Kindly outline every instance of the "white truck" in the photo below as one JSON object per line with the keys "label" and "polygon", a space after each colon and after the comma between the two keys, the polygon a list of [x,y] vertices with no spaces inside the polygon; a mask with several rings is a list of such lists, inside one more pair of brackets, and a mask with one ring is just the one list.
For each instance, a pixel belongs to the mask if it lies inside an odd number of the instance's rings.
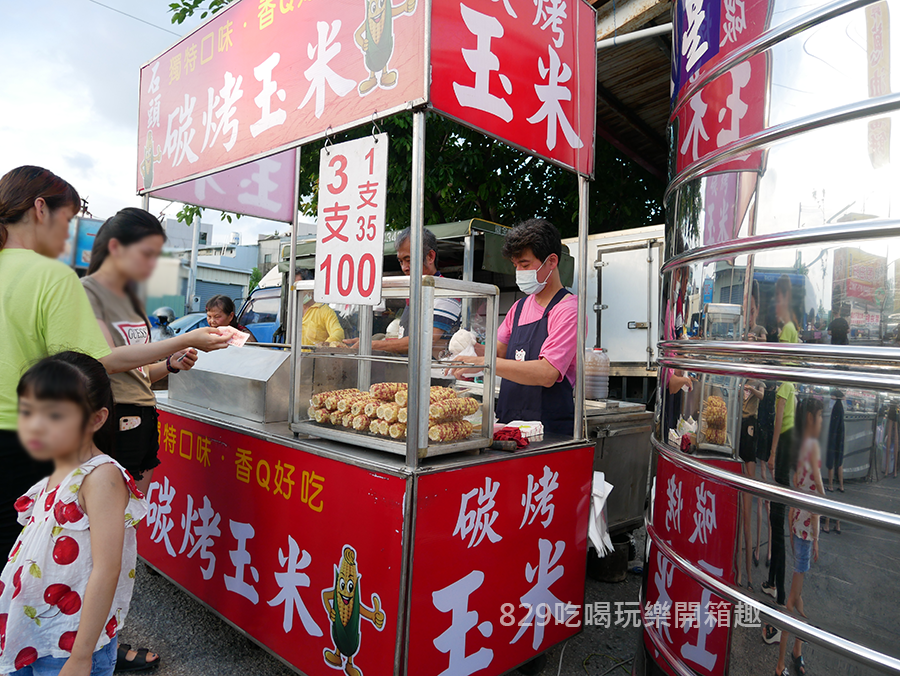
{"label": "white truck", "polygon": [[[605,349],[610,359],[610,384],[609,397],[616,400],[638,402],[652,406],[655,397],[657,376],[657,359],[656,344],[659,338],[660,267],[664,250],[664,225],[654,226],[590,235],[588,242],[588,321],[587,344]],[[577,239],[568,239],[563,241],[573,251],[577,244]]]}

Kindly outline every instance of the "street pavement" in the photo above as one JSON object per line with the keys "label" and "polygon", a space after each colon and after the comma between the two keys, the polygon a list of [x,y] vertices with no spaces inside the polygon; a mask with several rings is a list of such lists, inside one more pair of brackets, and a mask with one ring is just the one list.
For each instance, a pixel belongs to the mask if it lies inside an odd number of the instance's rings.
{"label": "street pavement", "polygon": [[[900,567],[900,549],[896,537],[874,528],[846,522],[841,525],[842,534],[821,534],[819,559],[805,576],[803,598],[810,623],[900,659],[900,607],[897,603],[897,571]],[[151,576],[144,564],[139,565],[135,597],[121,640],[139,647],[148,647],[164,655],[158,676],[193,676],[211,674],[223,676],[287,676],[294,672],[161,576]],[[609,603],[613,613],[611,627],[589,626],[562,646],[550,650],[543,676],[595,676],[630,673],[630,664],[641,633],[636,626],[615,626],[615,605],[638,601],[641,577],[630,571],[625,581],[614,585],[587,579],[586,604]],[[779,646],[764,644],[761,628],[737,628],[733,631],[729,676],[774,675]],[[900,513],[900,479],[881,478],[877,483],[846,482],[846,493],[829,493],[829,498],[896,514]],[[809,674],[861,675],[871,673],[822,647],[806,644],[803,649]],[[772,606],[775,601],[761,592],[760,585],[767,573],[765,565],[766,531],[763,527],[762,561],[753,569],[754,597]],[[789,587],[794,560],[788,547],[786,583]],[[637,552],[643,551],[644,529],[636,532]],[[789,664],[791,675],[797,671]]]}
{"label": "street pavement", "polygon": [[[125,628],[121,631],[120,640],[135,647],[146,647],[162,654],[162,664],[155,673],[159,676],[287,676],[296,673],[163,577],[151,574],[147,566],[139,562],[134,597]],[[567,642],[564,649],[559,645],[547,653],[548,663],[543,672],[543,676],[600,676],[604,674],[630,674],[630,663],[641,632],[632,623],[630,627],[614,626],[616,603],[638,602],[641,576],[631,572],[622,583],[603,583],[587,579],[586,603],[609,602],[611,611],[610,627],[590,626]],[[638,553],[642,552],[643,532],[643,528],[636,535]]]}

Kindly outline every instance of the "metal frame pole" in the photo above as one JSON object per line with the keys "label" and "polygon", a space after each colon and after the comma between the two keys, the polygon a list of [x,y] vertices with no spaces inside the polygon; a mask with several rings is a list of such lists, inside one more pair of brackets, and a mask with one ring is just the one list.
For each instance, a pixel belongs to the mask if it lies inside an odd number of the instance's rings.
{"label": "metal frame pole", "polygon": [[282,291],[287,294],[287,315],[284,335],[286,344],[290,346],[290,353],[289,362],[290,366],[289,391],[288,396],[289,412],[288,417],[289,423],[297,422],[299,418],[296,414],[296,403],[299,379],[300,338],[294,336],[297,292],[292,291],[296,274],[296,257],[297,235],[299,216],[298,201],[300,173],[301,148],[297,147],[294,158],[295,163],[293,188],[291,196],[293,211],[289,250],[288,280]]}
{"label": "metal frame pole", "polygon": [[[409,313],[410,311],[409,335],[410,339],[408,353],[409,377],[412,384],[416,383],[412,376],[420,370],[423,359],[423,352],[427,350],[430,362],[430,345],[423,345],[423,290],[421,282],[423,271],[424,188],[425,156],[425,111],[417,110],[413,113],[412,136],[412,170],[410,236],[410,286]],[[423,400],[419,387],[410,387],[408,394],[408,420],[416,422],[417,434],[407,434],[407,465],[411,468],[417,467],[419,450],[427,445],[427,426],[422,429],[420,410],[423,404],[427,406],[427,395]],[[425,439],[423,446],[421,439],[424,433]],[[430,378],[426,383],[430,385]],[[421,381],[426,382],[423,376]]]}
{"label": "metal frame pole", "polygon": [[577,288],[577,345],[576,349],[577,369],[577,375],[575,391],[575,417],[573,435],[577,440],[585,437],[584,421],[585,401],[584,376],[585,342],[586,338],[586,319],[588,234],[589,227],[588,218],[588,207],[589,185],[586,177],[579,175],[578,180],[579,203],[578,208],[578,246],[576,266],[577,272],[576,284]]}
{"label": "metal frame pole", "polygon": [[149,201],[150,197],[149,193],[144,193],[142,196],[142,209],[149,212],[150,211],[149,206]]}

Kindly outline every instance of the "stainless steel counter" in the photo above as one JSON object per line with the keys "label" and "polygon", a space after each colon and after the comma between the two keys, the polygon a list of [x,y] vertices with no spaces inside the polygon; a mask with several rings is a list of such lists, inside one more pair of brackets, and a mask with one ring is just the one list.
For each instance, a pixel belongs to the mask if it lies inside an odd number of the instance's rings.
{"label": "stainless steel counter", "polygon": [[405,457],[323,439],[293,434],[287,422],[260,423],[230,415],[185,402],[169,399],[167,391],[156,392],[160,410],[228,429],[250,436],[319,456],[327,457],[375,471],[405,477],[413,473],[422,474],[494,462],[501,462],[518,457],[593,445],[590,441],[550,435],[545,435],[542,441],[530,443],[526,448],[513,452],[495,451],[488,449],[422,459],[415,472],[405,464]]}

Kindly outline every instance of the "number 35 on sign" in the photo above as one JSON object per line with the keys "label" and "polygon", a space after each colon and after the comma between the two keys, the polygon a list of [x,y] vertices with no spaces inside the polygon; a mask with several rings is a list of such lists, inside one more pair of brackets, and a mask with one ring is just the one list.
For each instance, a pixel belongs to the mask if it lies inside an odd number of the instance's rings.
{"label": "number 35 on sign", "polygon": [[381,301],[388,145],[388,135],[383,133],[339,144],[328,145],[321,151],[320,161],[315,283],[314,298],[316,302],[367,305],[376,305]]}

